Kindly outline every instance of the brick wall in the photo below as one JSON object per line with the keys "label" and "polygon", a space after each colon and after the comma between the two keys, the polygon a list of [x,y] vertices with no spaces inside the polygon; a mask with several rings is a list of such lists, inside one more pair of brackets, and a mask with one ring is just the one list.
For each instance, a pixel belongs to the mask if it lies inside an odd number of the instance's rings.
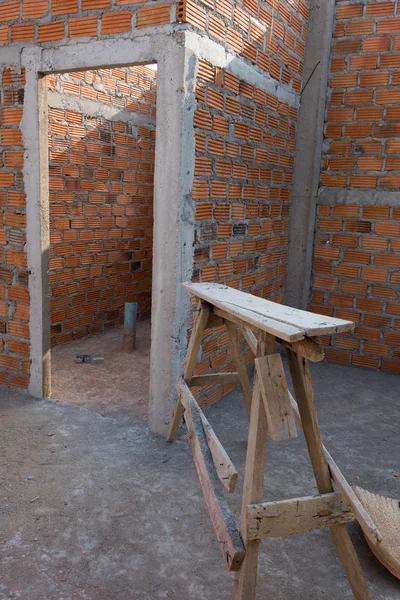
{"label": "brick wall", "polygon": [[0,168],[0,286],[0,383],[22,388],[28,385],[30,368],[29,321],[29,296],[25,249],[26,237],[26,214],[25,197],[21,170],[24,159],[21,132],[19,127],[23,112],[24,94],[24,73],[5,68],[0,70],[1,85],[0,90]]}
{"label": "brick wall", "polygon": [[124,0],[54,0],[12,0],[0,3],[0,44],[20,44],[25,46],[32,43],[64,42],[69,39],[88,38],[108,38],[113,35],[126,34],[136,29],[141,30],[153,27],[165,25],[175,21],[175,15],[172,9],[173,3],[143,1],[135,2]]}
{"label": "brick wall", "polygon": [[[196,139],[195,180],[193,186],[193,196],[196,206],[195,281],[216,281],[262,297],[271,298],[279,302],[283,302],[286,270],[287,234],[294,156],[295,125],[297,111],[270,94],[241,80],[228,71],[216,68],[204,61],[199,61],[197,88],[197,107],[194,118]],[[202,360],[198,368],[199,375],[214,370],[232,371],[232,359],[226,333],[220,329],[205,337]],[[215,386],[207,395],[207,403],[213,403],[230,387]]]}
{"label": "brick wall", "polygon": [[[50,255],[51,319],[52,346],[61,344],[123,324],[124,302],[137,301],[139,319],[150,317],[151,301],[155,127],[151,125],[137,127],[129,123],[92,116],[77,111],[49,108],[49,160],[51,248]],[[156,84],[156,72],[146,67],[132,67],[124,69],[104,69],[98,72],[73,73],[50,78],[49,85],[61,91],[113,105],[142,114],[155,116]]]}
{"label": "brick wall", "polygon": [[324,153],[322,163],[320,197],[315,242],[313,287],[311,309],[325,314],[352,319],[357,325],[354,334],[334,336],[327,351],[328,359],[344,363],[400,373],[400,312],[399,308],[400,276],[400,204],[397,191],[400,183],[400,65],[400,3],[396,0],[379,2],[337,2],[326,116]]}
{"label": "brick wall", "polygon": [[229,0],[182,0],[177,5],[177,17],[179,21],[189,23],[195,28],[206,32],[208,36],[270,75],[276,80],[295,91],[300,93],[307,29],[309,0],[268,0],[264,2],[255,0],[251,1],[247,0],[233,2]]}

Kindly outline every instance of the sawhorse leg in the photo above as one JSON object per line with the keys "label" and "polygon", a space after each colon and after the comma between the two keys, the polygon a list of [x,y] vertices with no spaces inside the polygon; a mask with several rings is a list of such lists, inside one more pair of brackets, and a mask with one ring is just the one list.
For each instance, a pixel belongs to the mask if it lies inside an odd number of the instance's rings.
{"label": "sawhorse leg", "polygon": [[[290,372],[304,432],[319,493],[324,494],[334,491],[328,467],[325,459],[319,426],[314,401],[311,378],[308,361],[291,350],[287,350]],[[356,600],[373,600],[367,585],[356,552],[350,538],[345,524],[337,524],[330,528],[343,566],[354,596]]]}
{"label": "sawhorse leg", "polygon": [[[231,600],[251,600],[255,599],[259,547],[260,541],[247,541],[247,505],[262,501],[264,477],[266,461],[267,433],[267,420],[257,376],[255,378],[251,406],[249,431],[243,491],[241,521],[241,535],[246,547],[246,554],[240,569],[235,575],[233,596]],[[267,333],[260,332],[257,347],[257,357],[264,356],[272,352],[274,348],[275,338]]]}
{"label": "sawhorse leg", "polygon": [[[207,303],[199,301],[198,304],[198,312],[195,318],[189,343],[183,372],[183,377],[188,386],[190,386],[191,381],[195,367],[204,331],[206,328],[210,313],[210,305]],[[177,435],[183,412],[183,406],[179,396],[177,396],[173,417],[171,422],[167,440],[170,442],[174,441]]]}

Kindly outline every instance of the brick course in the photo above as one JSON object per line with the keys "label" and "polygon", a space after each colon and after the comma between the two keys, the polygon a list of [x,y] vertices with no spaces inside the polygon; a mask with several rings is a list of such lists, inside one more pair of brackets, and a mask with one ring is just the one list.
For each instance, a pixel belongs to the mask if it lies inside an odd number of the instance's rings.
{"label": "brick course", "polygon": [[281,83],[291,88],[296,92],[300,92],[307,30],[309,0],[292,0],[242,1],[232,2],[228,0],[181,0],[176,7],[178,21],[191,24],[195,28],[205,32],[211,38],[222,44]]}

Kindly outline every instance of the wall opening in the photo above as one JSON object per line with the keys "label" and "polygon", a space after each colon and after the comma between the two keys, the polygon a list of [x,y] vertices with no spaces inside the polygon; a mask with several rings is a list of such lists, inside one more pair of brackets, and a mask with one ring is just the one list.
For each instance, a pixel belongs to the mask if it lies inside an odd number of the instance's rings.
{"label": "wall opening", "polygon": [[[153,198],[155,165],[157,69],[155,65],[140,65],[47,75],[48,134],[49,226],[50,241],[49,258],[50,329],[51,343],[51,398],[99,407],[105,413],[125,412],[138,417],[146,417],[149,386],[153,231]],[[124,302],[138,302],[137,348],[132,354],[122,350]],[[75,363],[78,354],[104,358],[102,363]]]}

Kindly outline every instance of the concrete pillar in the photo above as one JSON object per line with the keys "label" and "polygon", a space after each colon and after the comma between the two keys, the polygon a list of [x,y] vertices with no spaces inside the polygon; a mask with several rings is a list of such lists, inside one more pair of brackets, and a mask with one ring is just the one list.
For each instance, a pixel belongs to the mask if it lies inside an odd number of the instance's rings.
{"label": "concrete pillar", "polygon": [[307,310],[309,300],[316,204],[320,172],[320,164],[323,135],[325,110],[335,7],[335,0],[311,0],[303,78],[303,88],[297,128],[294,173],[293,178],[293,198],[290,211],[287,280],[285,301],[288,305]]}

